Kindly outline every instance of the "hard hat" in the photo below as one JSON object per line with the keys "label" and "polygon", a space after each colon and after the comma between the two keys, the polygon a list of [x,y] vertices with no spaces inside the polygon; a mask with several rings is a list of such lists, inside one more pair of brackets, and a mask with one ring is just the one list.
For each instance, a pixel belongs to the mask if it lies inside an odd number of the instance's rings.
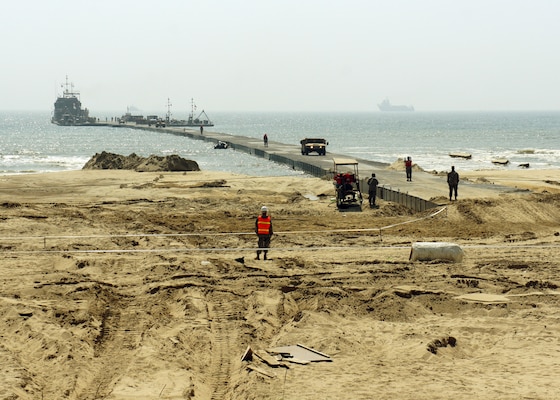
{"label": "hard hat", "polygon": [[268,212],[268,208],[266,206],[262,206],[261,208],[261,212]]}

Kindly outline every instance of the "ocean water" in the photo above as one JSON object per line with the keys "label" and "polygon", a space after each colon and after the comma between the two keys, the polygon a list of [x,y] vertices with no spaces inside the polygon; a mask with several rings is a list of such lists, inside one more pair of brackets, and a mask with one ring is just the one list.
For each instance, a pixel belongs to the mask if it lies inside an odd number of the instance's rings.
{"label": "ocean water", "polygon": [[[297,144],[303,137],[325,137],[329,142],[328,151],[390,164],[400,158],[411,156],[414,162],[427,171],[447,171],[452,164],[459,170],[496,169],[518,169],[520,164],[529,163],[532,169],[545,169],[560,168],[560,112],[441,112],[383,113],[231,113],[224,112],[208,113],[216,126],[204,130],[261,138],[267,132],[270,141]],[[262,176],[301,175],[299,171],[243,153],[232,151],[215,150],[211,143],[165,133],[147,132],[124,128],[98,127],[61,127],[50,123],[50,112],[0,112],[0,174],[19,174],[81,169],[94,154],[104,151],[127,155],[133,153],[143,156],[176,154],[197,161],[201,169],[230,172]],[[464,152],[472,154],[472,159],[467,160],[449,157],[450,152]],[[121,116],[119,112],[92,113],[102,119]],[[495,165],[490,161],[495,158],[506,158],[511,161],[507,166]],[[173,118],[183,119],[188,116],[174,113]]]}

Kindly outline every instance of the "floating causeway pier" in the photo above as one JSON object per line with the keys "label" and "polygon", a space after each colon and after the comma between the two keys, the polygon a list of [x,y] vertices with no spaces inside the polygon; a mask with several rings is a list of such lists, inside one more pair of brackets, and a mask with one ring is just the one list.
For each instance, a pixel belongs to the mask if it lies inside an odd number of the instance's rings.
{"label": "floating causeway pier", "polygon": [[[208,141],[214,145],[220,141],[227,142],[231,150],[244,152],[248,154],[282,164],[320,178],[333,178],[333,158],[352,158],[359,162],[360,185],[362,192],[367,194],[368,189],[367,180],[374,172],[379,182],[377,197],[382,200],[396,202],[416,211],[422,211],[442,205],[447,204],[448,188],[446,177],[423,171],[412,171],[412,182],[407,182],[404,169],[400,171],[390,170],[388,164],[352,157],[342,154],[327,152],[326,156],[312,155],[301,155],[301,148],[299,144],[287,144],[270,140],[265,148],[262,138],[258,138],[222,133],[204,129],[203,135],[197,127],[157,127],[132,123],[122,124],[101,123],[98,125],[122,128],[140,129],[186,137],[191,139]],[[488,184],[476,184],[469,182],[460,182],[459,187],[459,199],[469,198],[492,197],[500,193],[515,192],[514,188]],[[449,165],[454,165],[451,158]]]}

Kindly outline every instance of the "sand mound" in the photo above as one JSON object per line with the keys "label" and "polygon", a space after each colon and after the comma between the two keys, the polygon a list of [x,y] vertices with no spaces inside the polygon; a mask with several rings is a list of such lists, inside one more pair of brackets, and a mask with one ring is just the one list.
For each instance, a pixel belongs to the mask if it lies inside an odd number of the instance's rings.
{"label": "sand mound", "polygon": [[[386,169],[390,170],[401,171],[405,171],[405,168],[404,159],[400,158],[398,158],[395,162],[391,163]],[[424,171],[419,165],[413,162],[412,166],[412,170],[415,171]]]}
{"label": "sand mound", "polygon": [[192,160],[186,160],[177,155],[161,156],[152,155],[146,158],[133,154],[126,156],[105,152],[95,154],[81,169],[123,169],[134,170],[140,172],[178,171],[199,171],[200,169],[196,162]]}

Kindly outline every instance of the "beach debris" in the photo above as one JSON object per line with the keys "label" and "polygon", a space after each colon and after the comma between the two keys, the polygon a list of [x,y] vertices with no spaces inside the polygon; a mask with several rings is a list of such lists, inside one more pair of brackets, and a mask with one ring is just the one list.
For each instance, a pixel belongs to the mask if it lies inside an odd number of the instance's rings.
{"label": "beach debris", "polygon": [[235,258],[235,261],[241,263],[241,264],[245,264],[245,262],[244,257],[238,257],[240,258]]}
{"label": "beach debris", "polygon": [[311,362],[332,361],[331,357],[312,348],[305,346],[301,344],[297,344],[288,346],[278,347],[267,349],[267,352],[274,355],[280,356],[282,360],[302,364],[307,364]]}
{"label": "beach debris", "polygon": [[[268,366],[275,368],[280,367],[289,368],[286,362],[303,365],[309,364],[313,362],[332,361],[331,357],[312,348],[300,344],[271,348],[264,350],[257,350],[253,351],[249,345],[241,357],[241,361],[249,362],[254,360],[254,356]],[[271,377],[275,377],[275,375],[268,375],[257,367],[248,367],[248,369],[259,372]]]}
{"label": "beach debris", "polygon": [[505,158],[496,158],[491,160],[491,162],[494,164],[507,165],[509,162],[509,160]]}
{"label": "beach debris", "polygon": [[281,362],[280,363],[281,358],[280,356],[280,360],[269,354],[267,351],[263,350],[257,350],[252,353],[260,359],[265,363],[271,367],[274,367],[287,366]]}
{"label": "beach debris", "polygon": [[247,367],[248,370],[254,371],[263,375],[270,378],[276,378],[276,374],[273,373],[265,370],[257,366],[249,364]]}
{"label": "beach debris", "polygon": [[447,242],[417,242],[412,244],[409,260],[412,261],[421,261],[444,260],[455,262],[461,262],[463,258],[464,253],[460,246],[456,244]]}
{"label": "beach debris", "polygon": [[449,156],[453,158],[457,158],[470,159],[472,158],[472,154],[471,153],[461,152],[452,152],[454,153],[449,153]]}
{"label": "beach debris", "polygon": [[250,346],[248,346],[243,355],[241,358],[241,361],[251,361],[252,359],[253,352]]}
{"label": "beach debris", "polygon": [[319,197],[317,195],[313,194],[305,194],[302,196],[309,200],[314,201],[320,200],[319,199]]}
{"label": "beach debris", "polygon": [[427,347],[428,351],[434,354],[437,354],[438,348],[443,348],[448,346],[452,347],[456,347],[457,342],[456,338],[455,338],[451,336],[447,336],[440,339],[436,339],[429,343]]}
{"label": "beach debris", "polygon": [[522,163],[518,165],[518,167],[523,168],[529,168],[530,164],[528,163]]}
{"label": "beach debris", "polygon": [[18,314],[22,317],[26,319],[31,317],[33,316],[33,312],[29,310],[30,311],[26,310],[24,311],[20,311]]}
{"label": "beach debris", "polygon": [[227,181],[223,179],[218,179],[220,180],[215,180],[211,181],[201,182],[188,186],[190,188],[210,188],[229,187],[227,186],[226,185]]}
{"label": "beach debris", "polygon": [[413,296],[431,294],[436,294],[438,295],[443,293],[441,291],[425,289],[417,286],[405,285],[401,285],[393,288],[394,293],[399,297],[408,298],[412,298]]}

